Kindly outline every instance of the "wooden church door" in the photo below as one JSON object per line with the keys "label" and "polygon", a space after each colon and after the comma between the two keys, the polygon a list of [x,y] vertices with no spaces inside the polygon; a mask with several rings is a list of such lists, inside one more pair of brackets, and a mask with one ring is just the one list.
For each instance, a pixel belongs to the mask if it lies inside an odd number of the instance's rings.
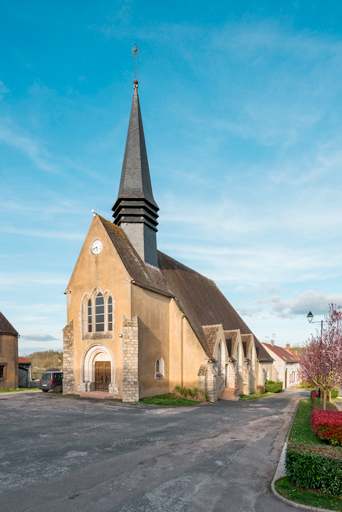
{"label": "wooden church door", "polygon": [[96,361],[95,364],[95,390],[102,391],[108,391],[108,388],[111,381],[111,363],[106,361]]}

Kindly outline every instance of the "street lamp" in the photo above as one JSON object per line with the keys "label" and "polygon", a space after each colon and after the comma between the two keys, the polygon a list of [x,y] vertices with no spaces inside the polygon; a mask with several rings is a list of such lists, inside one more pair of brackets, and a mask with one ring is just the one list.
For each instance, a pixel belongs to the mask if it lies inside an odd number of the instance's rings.
{"label": "street lamp", "polygon": [[[322,350],[323,332],[323,326],[324,320],[318,321],[313,321],[314,316],[310,310],[308,314],[307,313],[307,318],[310,324],[311,323],[319,323],[321,324],[321,328],[320,347],[320,371],[322,371]],[[320,398],[322,401],[322,396],[320,391]]]}
{"label": "street lamp", "polygon": [[308,314],[307,313],[307,318],[310,324],[311,323],[320,323],[321,325],[321,341],[322,343],[323,333],[323,325],[324,321],[323,320],[319,321],[313,321],[314,316],[310,310]]}

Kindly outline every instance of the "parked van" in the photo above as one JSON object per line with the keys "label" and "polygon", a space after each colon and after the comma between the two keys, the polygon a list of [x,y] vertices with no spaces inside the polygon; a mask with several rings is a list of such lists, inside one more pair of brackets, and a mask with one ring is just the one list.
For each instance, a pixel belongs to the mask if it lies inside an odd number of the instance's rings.
{"label": "parked van", "polygon": [[56,394],[63,390],[63,371],[54,371],[50,370],[52,371],[47,371],[42,374],[39,383],[39,387],[43,392],[47,392],[52,389]]}

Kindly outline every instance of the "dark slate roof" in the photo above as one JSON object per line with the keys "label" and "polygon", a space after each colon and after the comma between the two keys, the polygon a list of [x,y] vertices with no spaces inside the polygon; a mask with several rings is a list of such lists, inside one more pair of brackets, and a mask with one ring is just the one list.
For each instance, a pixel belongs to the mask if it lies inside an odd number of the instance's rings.
{"label": "dark slate roof", "polygon": [[131,110],[123,164],[118,199],[145,199],[157,209],[159,209],[154,199],[152,189],[146,148],[139,98],[137,89],[134,90]]}
{"label": "dark slate roof", "polygon": [[[208,326],[222,324],[224,330],[233,330],[240,329],[241,334],[251,334],[251,331],[213,281],[159,251],[158,252],[158,269],[145,264],[132,245],[121,228],[99,216],[123,263],[132,279],[142,284],[156,288],[164,292],[172,294],[176,299],[180,308],[184,313],[208,356],[213,357],[202,326]],[[258,360],[273,361],[271,357],[254,336]]]}
{"label": "dark slate roof", "polygon": [[18,335],[18,333],[11,324],[1,312],[0,313],[0,334],[7,334],[14,335]]}
{"label": "dark slate roof", "polygon": [[298,357],[292,354],[288,351],[282,347],[272,345],[267,343],[263,343],[263,345],[273,352],[276,355],[285,362],[297,362],[299,361]]}

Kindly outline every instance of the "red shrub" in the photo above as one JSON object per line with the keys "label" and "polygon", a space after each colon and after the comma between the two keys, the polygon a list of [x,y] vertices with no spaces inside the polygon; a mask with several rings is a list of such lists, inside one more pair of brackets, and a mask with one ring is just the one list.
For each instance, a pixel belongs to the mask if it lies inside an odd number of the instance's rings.
{"label": "red shrub", "polygon": [[312,393],[311,396],[312,403],[314,400],[314,398],[318,398],[319,397],[318,393]]}
{"label": "red shrub", "polygon": [[314,432],[322,439],[327,440],[330,444],[337,445],[342,445],[342,411],[321,410],[317,409],[312,411],[311,416],[311,424]]}

